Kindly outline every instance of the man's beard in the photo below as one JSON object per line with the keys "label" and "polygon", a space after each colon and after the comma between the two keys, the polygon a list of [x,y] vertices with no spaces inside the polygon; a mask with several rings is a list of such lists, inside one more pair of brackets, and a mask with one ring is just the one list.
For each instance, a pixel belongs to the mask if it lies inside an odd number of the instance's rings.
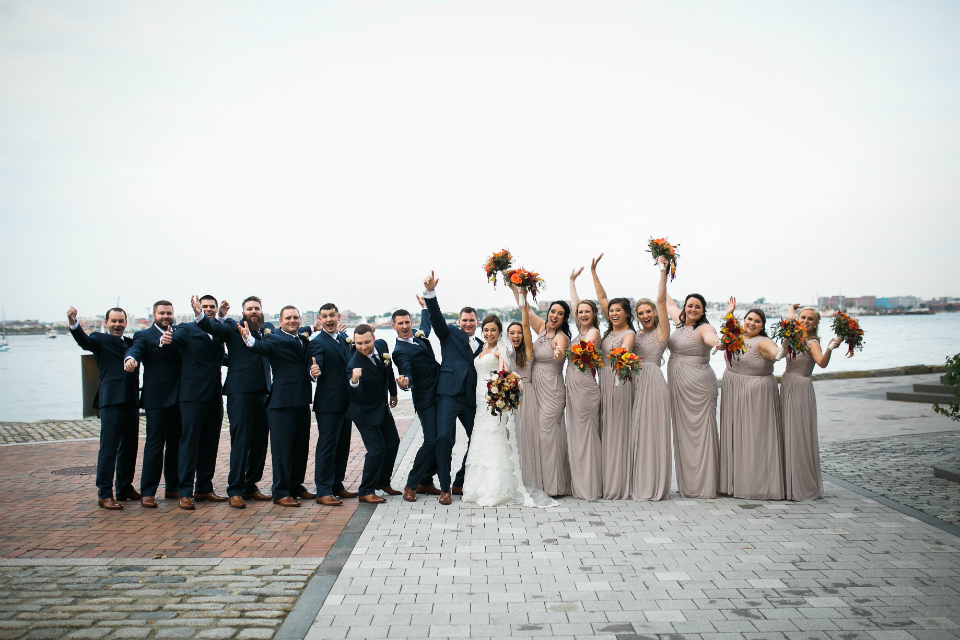
{"label": "man's beard", "polygon": [[158,327],[165,330],[172,326],[173,320],[169,318],[164,318],[160,320],[154,320]]}
{"label": "man's beard", "polygon": [[244,314],[243,317],[244,321],[246,321],[248,328],[252,331],[258,331],[264,326],[263,317],[260,315],[250,315]]}

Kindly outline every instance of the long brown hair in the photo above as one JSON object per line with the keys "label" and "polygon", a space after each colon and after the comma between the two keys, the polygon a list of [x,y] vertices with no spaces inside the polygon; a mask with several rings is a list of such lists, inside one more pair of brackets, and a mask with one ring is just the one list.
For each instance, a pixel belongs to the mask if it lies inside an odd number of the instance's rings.
{"label": "long brown hair", "polygon": [[584,332],[584,328],[580,326],[580,323],[578,314],[579,306],[585,304],[589,306],[593,313],[593,323],[586,329],[595,328],[599,331],[599,310],[597,304],[590,300],[581,300],[577,306],[577,310],[575,310],[574,319],[578,329],[581,333]]}
{"label": "long brown hair", "polygon": [[525,337],[522,330],[522,324],[517,321],[513,321],[507,326],[508,340],[509,338],[509,331],[513,326],[517,326],[521,328],[521,341],[518,346],[514,347],[515,355],[515,359],[517,367],[523,367],[527,364],[527,359],[525,345]]}

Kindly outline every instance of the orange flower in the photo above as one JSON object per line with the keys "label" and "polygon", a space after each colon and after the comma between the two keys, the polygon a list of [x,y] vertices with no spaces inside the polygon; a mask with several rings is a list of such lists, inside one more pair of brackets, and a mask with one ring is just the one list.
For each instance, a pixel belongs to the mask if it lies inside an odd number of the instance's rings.
{"label": "orange flower", "polygon": [[515,284],[519,284],[523,281],[520,275],[516,273],[514,273],[510,278],[511,282]]}

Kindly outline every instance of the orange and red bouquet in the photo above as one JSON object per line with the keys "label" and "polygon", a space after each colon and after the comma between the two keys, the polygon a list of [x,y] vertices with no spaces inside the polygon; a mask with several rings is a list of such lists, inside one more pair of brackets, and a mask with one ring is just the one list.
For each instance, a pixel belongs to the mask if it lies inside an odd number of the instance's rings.
{"label": "orange and red bouquet", "polygon": [[635,354],[626,350],[622,346],[612,350],[607,356],[610,360],[613,367],[616,378],[615,386],[619,386],[622,382],[631,380],[634,373],[641,370],[641,358]]}
{"label": "orange and red bouquet", "polygon": [[807,351],[807,337],[805,329],[798,320],[788,318],[782,319],[774,325],[773,333],[770,337],[774,340],[781,340],[781,346],[786,348],[787,356],[789,360],[793,359],[800,353]]}
{"label": "orange and red bouquet", "polygon": [[732,365],[734,355],[739,360],[741,354],[745,353],[746,349],[743,335],[744,331],[742,326],[737,318],[731,313],[723,317],[723,323],[720,330],[720,340],[717,346],[718,350],[723,350],[728,363]]}
{"label": "orange and red bouquet", "polygon": [[[661,256],[666,258],[669,266],[671,283],[675,277],[678,255],[675,248],[680,244],[672,245],[664,238],[655,239],[651,237],[648,243],[648,247],[647,251],[651,253],[655,264]],[[661,270],[665,270],[668,267],[661,265]]]}
{"label": "orange and red bouquet", "polygon": [[488,280],[493,283],[495,288],[497,281],[497,273],[501,272],[505,272],[510,269],[512,263],[513,257],[507,248],[495,253],[485,262],[483,267]]}
{"label": "orange and red bouquet", "polygon": [[508,413],[520,407],[522,402],[521,394],[522,382],[518,374],[502,370],[492,373],[487,382],[487,406],[493,416],[500,416],[501,420],[504,413]]}
{"label": "orange and red bouquet", "polygon": [[536,296],[537,292],[545,289],[545,283],[538,273],[526,270],[522,268],[504,271],[504,279],[505,283],[511,283],[520,289],[529,291],[534,301],[536,301]]}
{"label": "orange and red bouquet", "polygon": [[842,311],[838,311],[833,321],[833,330],[839,340],[846,343],[848,347],[847,357],[853,357],[855,350],[862,350],[864,342],[864,331],[861,329],[858,321]]}
{"label": "orange and red bouquet", "polygon": [[605,366],[602,361],[602,352],[596,348],[594,343],[581,340],[579,343],[570,345],[567,350],[567,354],[570,358],[571,363],[581,372],[589,370],[595,379],[597,370]]}

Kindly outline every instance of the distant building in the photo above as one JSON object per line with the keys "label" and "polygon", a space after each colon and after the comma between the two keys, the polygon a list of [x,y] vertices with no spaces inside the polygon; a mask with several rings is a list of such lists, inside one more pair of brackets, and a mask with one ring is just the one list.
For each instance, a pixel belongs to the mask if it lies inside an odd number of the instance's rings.
{"label": "distant building", "polygon": [[877,299],[875,295],[862,296],[858,297],[850,297],[839,295],[834,296],[824,297],[818,297],[818,306],[822,308],[834,309],[858,307],[861,308],[873,308],[877,306]]}
{"label": "distant building", "polygon": [[915,296],[899,296],[897,297],[891,297],[887,298],[891,307],[894,308],[903,308],[908,309],[917,307],[919,302],[918,298]]}
{"label": "distant building", "polygon": [[316,323],[317,312],[311,311],[303,311],[301,318],[301,326],[312,326]]}

